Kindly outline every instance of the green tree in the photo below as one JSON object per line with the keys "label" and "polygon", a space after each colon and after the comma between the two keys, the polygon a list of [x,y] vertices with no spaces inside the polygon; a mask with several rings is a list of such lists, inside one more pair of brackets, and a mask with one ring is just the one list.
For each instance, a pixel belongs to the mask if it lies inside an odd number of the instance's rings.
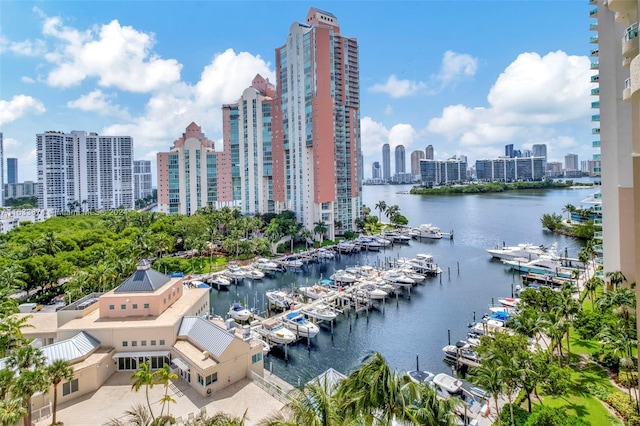
{"label": "green tree", "polygon": [[328,231],[328,227],[324,221],[319,221],[314,223],[314,232],[320,236],[320,242],[322,243],[324,238],[324,234]]}
{"label": "green tree", "polygon": [[25,408],[19,398],[4,398],[0,400],[0,424],[3,426],[12,426],[16,424],[21,418],[25,417],[27,413]]}
{"label": "green tree", "polygon": [[590,298],[592,309],[596,309],[595,299],[597,292],[598,288],[604,286],[604,281],[599,277],[595,276],[588,279],[584,284],[584,292],[581,299],[581,303],[588,297]]}
{"label": "green tree", "polygon": [[22,289],[26,288],[26,280],[28,276],[23,270],[22,266],[18,263],[11,263],[9,266],[3,267],[0,273],[0,288],[5,288],[13,291],[18,289]]}
{"label": "green tree", "polygon": [[[178,379],[178,376],[170,371],[169,365],[165,363],[162,368],[156,370],[153,374],[154,382],[158,384],[162,384],[165,390],[164,395],[160,402],[162,403],[160,415],[160,418],[162,418],[164,411],[165,405],[169,403],[175,403],[175,402],[168,393],[169,385],[172,380]],[[167,412],[166,416],[169,416],[169,405],[167,405]]]}
{"label": "green tree", "polygon": [[377,203],[376,203],[375,207],[379,212],[379,221],[381,221],[381,217],[382,213],[385,213],[386,214],[387,205],[385,201],[382,200]]}
{"label": "green tree", "polygon": [[156,420],[155,419],[149,398],[149,389],[153,387],[156,383],[156,379],[154,375],[150,369],[150,361],[139,364],[139,370],[132,375],[130,379],[133,381],[132,386],[132,390],[138,392],[144,385],[145,391],[145,395],[147,403],[149,415],[151,416],[152,420]]}
{"label": "green tree", "polygon": [[40,349],[30,345],[23,345],[14,349],[9,353],[6,363],[8,367],[17,370],[17,376],[12,385],[10,392],[13,396],[22,399],[22,405],[27,412],[23,419],[25,426],[29,426],[32,424],[31,417],[31,398],[37,392],[45,392],[48,388],[49,384],[44,373],[45,359],[44,355]]}
{"label": "green tree", "polygon": [[542,226],[546,228],[551,231],[554,231],[560,227],[562,222],[562,217],[557,214],[553,213],[551,214],[543,214],[541,220]]}
{"label": "green tree", "polygon": [[606,278],[608,278],[609,282],[613,287],[614,291],[618,286],[619,285],[626,281],[626,278],[621,271],[613,271],[611,272],[607,272],[605,275]]}
{"label": "green tree", "polygon": [[576,211],[576,207],[574,205],[570,204],[566,204],[563,208],[562,211],[563,213],[567,213],[567,222],[570,222],[571,218],[571,214],[575,212]]}
{"label": "green tree", "polygon": [[72,380],[74,373],[73,367],[71,365],[68,361],[60,359],[55,361],[46,367],[46,375],[48,380],[53,386],[53,404],[52,423],[56,425],[57,407],[58,385],[63,381],[68,381]]}

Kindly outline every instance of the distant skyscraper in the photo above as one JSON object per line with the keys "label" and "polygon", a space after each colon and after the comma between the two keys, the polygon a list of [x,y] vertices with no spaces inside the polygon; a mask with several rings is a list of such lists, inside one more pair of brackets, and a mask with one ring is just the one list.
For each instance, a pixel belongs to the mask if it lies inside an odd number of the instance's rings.
{"label": "distant skyscraper", "polygon": [[296,214],[296,221],[302,224],[304,229],[314,229],[314,223],[323,222],[328,228],[327,237],[333,240],[335,233],[335,224],[340,223],[343,231],[355,230],[362,206],[361,188],[362,174],[360,167],[361,148],[358,39],[342,36],[336,15],[311,7],[303,23],[293,23],[288,29],[288,34],[284,44],[275,50],[275,59],[277,98],[273,127],[278,131],[273,135],[274,159],[284,166],[287,208]]}
{"label": "distant skyscraper", "polygon": [[514,145],[512,144],[509,144],[505,145],[505,157],[509,158],[513,158],[514,156]]}
{"label": "distant skyscraper", "polygon": [[169,213],[194,214],[199,208],[207,206],[215,206],[221,201],[232,200],[230,178],[231,174],[231,166],[227,150],[216,152],[214,141],[208,140],[198,125],[192,122],[180,138],[175,141],[170,152],[157,152],[158,207],[160,212]]}
{"label": "distant skyscraper", "polygon": [[427,146],[425,150],[425,155],[426,153],[425,159],[429,160],[433,160],[434,158],[434,149],[432,145],[431,144]]}
{"label": "distant skyscraper", "polygon": [[7,167],[7,179],[6,183],[17,183],[18,181],[18,159],[16,158],[8,158],[6,159]]}
{"label": "distant skyscraper", "polygon": [[565,157],[565,170],[579,170],[579,166],[578,155],[576,154],[566,154]]}
{"label": "distant skyscraper", "polygon": [[395,149],[395,174],[405,173],[406,172],[406,168],[405,149],[403,145],[398,145]]}
{"label": "distant skyscraper", "polygon": [[419,178],[420,174],[420,160],[425,158],[425,152],[421,150],[416,150],[411,153],[411,159],[410,157],[411,165],[411,173],[415,178]]}
{"label": "distant skyscraper", "polygon": [[4,170],[3,138],[3,134],[4,133],[0,132],[0,207],[4,206]]}
{"label": "distant skyscraper", "polygon": [[390,157],[390,145],[386,142],[382,147],[382,164],[383,180],[388,181],[391,177],[391,170],[390,166],[391,162]]}
{"label": "distant skyscraper", "polygon": [[151,161],[145,160],[134,160],[133,163],[134,196],[134,200],[142,199],[152,194],[152,182]]}
{"label": "distant skyscraper", "polygon": [[380,162],[376,161],[372,164],[372,179],[381,179],[382,177],[382,172]]}
{"label": "distant skyscraper", "polygon": [[40,208],[55,209],[59,211],[97,211],[121,208],[130,209],[134,208],[133,191],[133,139],[129,136],[103,136],[82,131],[73,131],[68,134],[60,132],[47,132],[36,135],[37,153],[38,200]]}
{"label": "distant skyscraper", "polygon": [[546,161],[547,157],[547,148],[546,144],[534,144],[532,147],[533,156],[536,157],[544,157]]}

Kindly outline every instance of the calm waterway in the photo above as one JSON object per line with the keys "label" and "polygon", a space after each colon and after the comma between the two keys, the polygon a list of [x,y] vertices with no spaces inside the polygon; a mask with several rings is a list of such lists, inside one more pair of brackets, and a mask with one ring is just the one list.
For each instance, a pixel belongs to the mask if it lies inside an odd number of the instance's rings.
{"label": "calm waterway", "polygon": [[557,242],[560,251],[566,248],[570,257],[576,257],[581,243],[571,238],[556,235],[542,229],[540,219],[544,213],[561,213],[563,206],[569,203],[577,206],[594,191],[589,189],[533,190],[494,194],[427,196],[403,194],[411,185],[363,186],[363,204],[371,208],[373,214],[378,215],[375,205],[381,200],[400,207],[400,213],[408,218],[410,227],[429,222],[446,232],[454,230],[454,240],[412,240],[409,245],[397,245],[377,253],[344,254],[331,261],[307,265],[297,272],[290,271],[254,282],[247,280],[226,290],[212,289],[211,305],[215,313],[224,317],[231,302],[238,300],[246,301],[249,306],[265,309],[265,291],[273,288],[309,285],[349,265],[366,264],[375,266],[396,257],[414,257],[419,253],[430,253],[443,271],[441,278],[430,278],[411,290],[411,297],[387,300],[384,310],[371,310],[368,316],[364,313],[338,316],[332,335],[329,328],[323,326],[319,335],[312,339],[309,347],[304,340],[289,346],[287,362],[282,349],[274,348],[264,359],[265,367],[292,384],[304,383],[331,367],[346,374],[357,368],[365,357],[374,352],[380,352],[394,370],[404,371],[415,368],[415,357],[419,354],[420,368],[435,372],[451,372],[443,360],[442,347],[448,344],[448,329],[452,343],[466,336],[468,323],[472,322],[474,313],[479,320],[494,300],[511,294],[512,285],[517,284],[511,272],[498,261],[492,260],[486,250],[503,244],[512,245],[524,242],[548,245]]}

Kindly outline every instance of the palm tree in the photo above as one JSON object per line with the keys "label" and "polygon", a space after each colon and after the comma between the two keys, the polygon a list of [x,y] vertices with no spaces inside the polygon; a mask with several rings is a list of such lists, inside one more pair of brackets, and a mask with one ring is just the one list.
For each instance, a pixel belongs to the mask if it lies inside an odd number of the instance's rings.
{"label": "palm tree", "polygon": [[500,416],[500,409],[498,403],[498,398],[505,388],[505,384],[503,376],[503,370],[498,363],[488,362],[484,362],[480,367],[471,368],[469,372],[470,373],[469,380],[473,383],[481,387],[493,397],[496,409],[496,416]]}
{"label": "palm tree", "polygon": [[130,379],[133,381],[132,386],[132,390],[138,392],[143,385],[145,388],[145,393],[148,409],[149,407],[149,414],[154,421],[155,419],[151,406],[149,398],[149,389],[153,387],[156,384],[154,375],[150,369],[150,361],[139,364],[139,370],[132,375]]}
{"label": "palm tree", "polygon": [[534,308],[528,307],[518,311],[519,312],[510,319],[510,327],[519,334],[529,338],[533,338],[535,341],[536,347],[539,347],[539,335],[542,330],[540,319],[541,315],[540,311]]}
{"label": "palm tree", "polygon": [[305,247],[308,251],[308,241],[313,235],[313,234],[310,230],[306,229],[303,229],[300,234],[301,238],[305,241]]}
{"label": "palm tree", "polygon": [[14,396],[22,400],[22,405],[26,410],[27,412],[23,419],[24,426],[28,426],[32,424],[31,407],[31,399],[34,394],[38,392],[46,392],[49,387],[49,383],[45,374],[45,371],[40,367],[35,367],[34,365],[33,369],[21,370],[14,382],[10,392]]}
{"label": "palm tree", "polygon": [[53,231],[47,231],[44,235],[42,239],[43,246],[46,253],[50,255],[54,255],[61,250],[61,246],[60,242],[58,238]]}
{"label": "palm tree", "polygon": [[392,206],[388,206],[385,213],[388,218],[390,219],[397,215],[400,211],[400,207],[397,205],[390,205]]}
{"label": "palm tree", "polygon": [[375,208],[379,210],[379,219],[381,222],[381,214],[384,213],[386,214],[387,205],[385,201],[381,200],[375,206]]}
{"label": "palm tree", "polygon": [[595,296],[599,287],[604,285],[604,281],[600,278],[595,276],[588,279],[584,284],[584,291],[583,295],[581,299],[581,304],[587,296],[590,298],[592,305],[592,309],[595,309]]}
{"label": "palm tree", "polygon": [[25,316],[21,318],[12,315],[4,318],[0,322],[0,358],[4,357],[14,349],[24,345],[25,341],[22,331],[23,328],[34,326],[28,323],[28,322],[32,315]]}
{"label": "palm tree", "polygon": [[63,359],[59,359],[50,364],[46,369],[46,375],[49,381],[53,386],[53,408],[52,423],[56,425],[57,406],[58,386],[63,380],[68,381],[72,380],[74,373],[73,368],[69,362]]}
{"label": "palm tree", "polygon": [[17,398],[13,398],[9,399],[2,398],[0,401],[0,424],[3,426],[10,426],[14,425],[22,418],[27,414],[25,409],[22,404],[21,400]]}
{"label": "palm tree", "polygon": [[574,205],[570,204],[566,204],[563,208],[562,211],[563,213],[567,213],[568,215],[567,220],[569,223],[570,219],[570,215],[574,212],[576,211],[576,207]]}
{"label": "palm tree", "polygon": [[558,309],[552,309],[551,311],[545,312],[541,321],[543,328],[544,326],[545,333],[551,340],[548,348],[549,352],[548,353],[550,357],[552,357],[557,346],[559,348],[558,361],[559,366],[561,366],[561,361],[563,356],[562,349],[562,340],[567,330],[568,326],[563,312]]}
{"label": "palm tree", "polygon": [[320,235],[320,239],[321,244],[323,242],[324,234],[328,231],[328,227],[324,221],[319,221],[314,223],[314,231],[315,233]]}
{"label": "palm tree", "polygon": [[442,399],[438,398],[436,391],[426,385],[419,385],[419,389],[420,399],[411,405],[410,409],[412,416],[417,424],[426,425],[452,426],[457,425],[459,418],[456,413],[456,406],[461,403],[459,399],[454,398]]}
{"label": "palm tree", "polygon": [[616,287],[626,281],[626,278],[621,271],[614,271],[612,272],[608,272],[604,275],[609,279],[609,281],[613,286],[614,290],[618,288]]}
{"label": "palm tree", "polygon": [[200,415],[193,420],[186,423],[187,426],[244,426],[247,414],[246,410],[242,417],[235,417],[227,413],[221,412],[214,413],[211,417],[207,417],[206,414]]}
{"label": "palm tree", "polygon": [[[172,399],[170,395],[168,394],[169,384],[171,380],[175,380],[179,377],[170,371],[169,365],[165,363],[162,368],[159,369],[153,373],[155,383],[163,385],[165,389],[165,393],[163,398],[161,400],[162,404],[160,416],[161,417],[163,416],[165,404],[171,402],[175,403],[176,401]],[[166,416],[169,416],[169,407],[167,404],[167,412]]]}
{"label": "palm tree", "polygon": [[24,271],[22,266],[18,263],[11,263],[11,264],[3,268],[2,272],[0,272],[0,288],[7,288],[11,290],[23,289],[26,288],[26,279],[28,279],[28,275]]}
{"label": "palm tree", "polygon": [[563,314],[566,324],[567,347],[567,351],[570,363],[571,360],[570,339],[570,333],[573,316],[579,312],[581,307],[580,303],[575,299],[573,297],[573,286],[570,284],[561,287],[558,310]]}

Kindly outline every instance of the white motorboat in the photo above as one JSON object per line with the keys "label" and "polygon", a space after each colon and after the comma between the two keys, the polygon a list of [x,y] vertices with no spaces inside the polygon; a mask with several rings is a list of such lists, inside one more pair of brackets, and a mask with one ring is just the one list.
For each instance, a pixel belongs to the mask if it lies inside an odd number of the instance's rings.
{"label": "white motorboat", "polygon": [[435,374],[428,371],[422,370],[411,370],[406,373],[414,383],[419,384],[431,385],[435,376]]}
{"label": "white motorboat", "polygon": [[352,283],[356,281],[356,277],[352,274],[344,270],[339,270],[330,276],[330,279],[337,283],[351,284]]}
{"label": "white motorboat", "polygon": [[224,272],[225,276],[236,282],[241,280],[245,278],[246,275],[244,270],[241,269],[238,265],[234,265],[230,264],[229,266],[228,264],[227,270]]}
{"label": "white motorboat", "polygon": [[444,373],[438,373],[433,379],[433,383],[438,386],[444,390],[448,393],[453,395],[461,393],[462,391],[463,382],[462,381]]}
{"label": "white motorboat", "polygon": [[254,267],[260,270],[265,271],[274,272],[280,270],[281,268],[278,264],[265,258],[258,258],[253,264]]}
{"label": "white motorboat", "polygon": [[405,286],[409,286],[415,284],[415,280],[408,277],[400,271],[391,269],[393,270],[386,271],[382,276],[382,278],[395,284]]}
{"label": "white motorboat", "polygon": [[273,290],[271,291],[267,291],[265,294],[269,301],[269,303],[281,309],[289,309],[294,302],[292,298],[286,293],[280,290]]}
{"label": "white motorboat", "polygon": [[378,242],[375,238],[371,237],[363,237],[365,236],[361,237],[356,240],[359,245],[366,250],[371,251],[379,251],[383,246],[382,244]]}
{"label": "white motorboat", "polygon": [[384,299],[388,297],[388,293],[382,289],[378,288],[375,284],[366,284],[359,288],[364,294],[366,296],[373,300],[380,300]]}
{"label": "white motorboat", "polygon": [[255,268],[249,267],[245,267],[244,269],[245,277],[254,280],[259,280],[263,278],[264,278],[265,274],[259,270]]}
{"label": "white motorboat", "polygon": [[317,325],[314,324],[298,312],[291,312],[286,314],[282,320],[286,328],[287,328],[297,334],[298,337],[307,337],[312,338],[316,336],[320,331]]}
{"label": "white motorboat", "polygon": [[334,254],[331,250],[324,248],[319,248],[316,253],[319,258],[326,259],[332,259],[334,258]]}
{"label": "white motorboat", "polygon": [[329,295],[329,291],[320,285],[317,284],[309,287],[303,287],[299,288],[300,292],[304,295],[311,299],[315,300],[320,299]]}
{"label": "white motorboat", "polygon": [[418,253],[415,258],[409,259],[405,258],[401,258],[397,260],[398,265],[411,268],[417,272],[423,274],[434,275],[438,274],[442,272],[440,268],[434,263],[433,255],[422,253]]}
{"label": "white motorboat", "polygon": [[498,302],[504,307],[511,308],[515,308],[521,299],[517,298],[505,297],[507,298],[498,299]]}
{"label": "white motorboat", "polygon": [[220,274],[216,274],[211,278],[208,281],[211,286],[215,286],[219,289],[224,287],[224,288],[228,287],[231,283],[229,279],[224,276]]}
{"label": "white motorboat", "polygon": [[544,255],[549,256],[557,260],[559,257],[557,253],[557,243],[553,243],[551,247],[547,248],[542,245],[536,245],[529,243],[522,243],[515,246],[508,246],[498,247],[494,249],[488,249],[487,252],[492,255],[492,257],[503,260],[514,260],[518,258],[526,259],[529,261],[534,260]]}
{"label": "white motorboat", "polygon": [[261,345],[262,343],[263,351],[262,349],[263,355],[263,356],[268,354],[269,353],[271,348],[270,347],[268,343],[261,339],[260,338]]}
{"label": "white motorboat", "polygon": [[518,258],[511,260],[503,260],[502,262],[514,270],[526,273],[531,273],[554,276],[562,278],[571,278],[576,269],[564,267],[561,262],[549,256],[542,255],[536,259],[530,261],[525,258]]}
{"label": "white motorboat", "polygon": [[246,308],[239,303],[235,302],[231,304],[228,315],[235,320],[242,321],[247,321],[251,316],[251,312]]}
{"label": "white motorboat", "polygon": [[281,344],[288,344],[296,340],[296,334],[284,327],[284,324],[280,321],[273,319],[269,319],[264,321],[263,320],[261,333],[270,341],[274,343]]}
{"label": "white motorboat", "polygon": [[406,244],[410,242],[411,238],[409,235],[405,235],[401,233],[397,232],[388,232],[384,234],[384,238],[390,239],[393,243],[397,243]]}
{"label": "white motorboat", "polygon": [[337,312],[327,305],[323,304],[318,304],[308,308],[304,310],[304,313],[309,316],[315,318],[319,320],[330,321],[334,320],[337,316]]}
{"label": "white motorboat", "polygon": [[285,258],[282,262],[283,265],[288,268],[301,268],[304,264],[305,263],[301,260],[293,257],[288,257],[290,258]]}
{"label": "white motorboat", "polygon": [[399,269],[403,274],[412,279],[417,283],[424,281],[426,278],[426,276],[417,272],[416,272],[412,269],[407,267],[403,267]]}
{"label": "white motorboat", "polygon": [[384,247],[386,247],[392,244],[394,242],[384,236],[379,236],[374,239]]}
{"label": "white motorboat", "polygon": [[419,238],[441,239],[443,236],[441,231],[439,227],[434,226],[430,224],[421,224],[416,230],[418,233]]}

